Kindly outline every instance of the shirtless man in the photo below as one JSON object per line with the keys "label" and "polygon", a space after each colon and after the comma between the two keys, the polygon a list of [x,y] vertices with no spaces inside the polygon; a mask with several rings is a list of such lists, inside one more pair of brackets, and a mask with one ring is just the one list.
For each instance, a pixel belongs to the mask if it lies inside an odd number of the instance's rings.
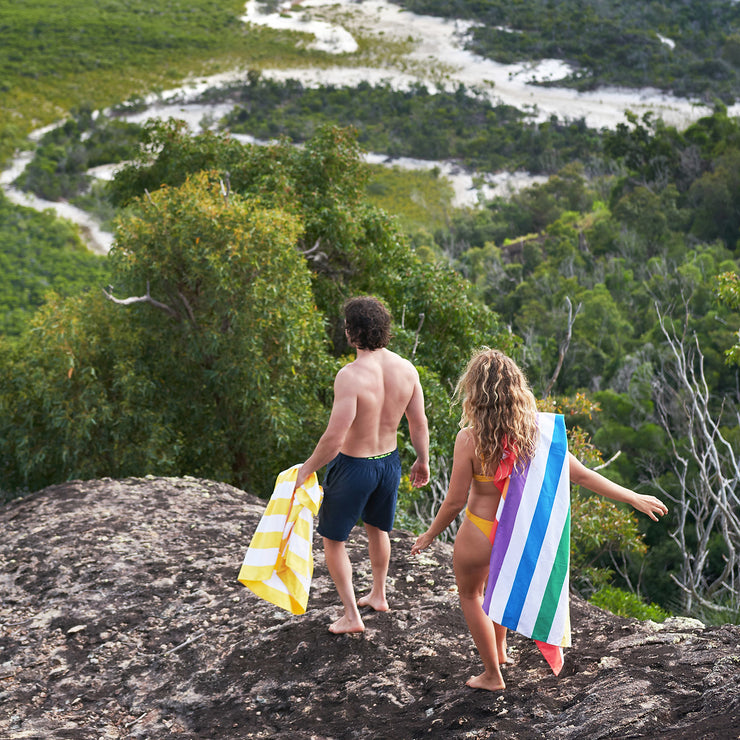
{"label": "shirtless man", "polygon": [[[344,308],[346,337],[356,351],[356,359],[338,371],[335,379],[333,407],[327,427],[311,455],[298,471],[296,488],[312,473],[328,463],[324,484],[324,498],[319,514],[318,532],[322,535],[326,562],[344,608],[344,615],[328,628],[335,634],[365,631],[358,607],[369,606],[378,611],[387,611],[386,580],[390,558],[390,531],[393,525],[401,469],[396,436],[402,417],[407,417],[411,441],[417,456],[409,475],[413,487],[425,486],[429,479],[429,436],[422,389],[417,371],[411,363],[386,348],[390,337],[390,314],[381,302],[371,296],[349,299]],[[352,579],[352,568],[345,546],[351,530],[361,518],[367,532],[373,579],[371,592],[356,602]]]}

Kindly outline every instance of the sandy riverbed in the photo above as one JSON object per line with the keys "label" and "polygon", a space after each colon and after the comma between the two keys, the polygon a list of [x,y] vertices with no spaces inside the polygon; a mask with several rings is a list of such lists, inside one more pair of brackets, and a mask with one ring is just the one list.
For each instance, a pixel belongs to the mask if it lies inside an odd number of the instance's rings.
{"label": "sandy riverbed", "polygon": [[[404,88],[413,79],[448,89],[455,89],[459,83],[485,91],[489,98],[531,112],[536,120],[547,120],[552,114],[562,119],[584,119],[591,128],[611,128],[626,120],[624,114],[627,109],[639,115],[651,111],[671,125],[683,127],[712,110],[696,102],[667,95],[653,89],[604,88],[591,92],[581,93],[568,88],[537,86],[536,81],[558,81],[572,72],[562,60],[542,60],[532,63],[500,64],[472,53],[463,47],[471,23],[413,14],[385,0],[306,0],[299,5],[288,2],[281,6],[280,13],[259,13],[261,3],[251,0],[246,5],[245,22],[311,33],[312,23],[334,24],[336,42],[332,47],[327,41],[331,36],[324,27],[321,41],[317,38],[315,46],[344,57],[350,53],[351,47],[343,30],[377,38],[413,41],[413,48],[405,55],[391,59],[386,67],[358,68],[350,64],[341,64],[321,69],[265,69],[263,75],[279,79],[294,78],[308,85],[355,84],[361,80],[386,81]],[[740,115],[740,105],[729,110],[732,115]]]}

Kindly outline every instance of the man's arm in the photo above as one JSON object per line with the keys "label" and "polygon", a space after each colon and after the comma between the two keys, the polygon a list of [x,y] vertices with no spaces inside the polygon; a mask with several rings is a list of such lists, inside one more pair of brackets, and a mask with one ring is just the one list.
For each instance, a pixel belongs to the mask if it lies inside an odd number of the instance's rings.
{"label": "man's arm", "polygon": [[413,487],[421,487],[427,484],[430,476],[429,465],[429,438],[428,423],[424,407],[424,394],[417,374],[413,393],[405,412],[408,423],[411,442],[417,455],[417,459],[412,466],[409,475],[410,481]]}
{"label": "man's arm", "polygon": [[296,482],[296,488],[300,486],[308,477],[332,460],[339,452],[356,415],[357,407],[356,384],[352,381],[350,373],[344,372],[345,367],[337,373],[334,384],[334,398],[330,418],[326,428],[309,458],[304,462],[298,472]]}

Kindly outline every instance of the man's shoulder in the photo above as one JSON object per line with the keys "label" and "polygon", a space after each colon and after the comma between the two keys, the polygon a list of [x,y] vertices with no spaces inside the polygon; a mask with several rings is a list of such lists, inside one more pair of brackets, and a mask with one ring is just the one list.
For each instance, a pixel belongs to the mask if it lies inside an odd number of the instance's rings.
{"label": "man's shoulder", "polygon": [[356,359],[339,368],[335,376],[335,385],[350,385],[358,382],[362,379],[367,377],[369,372],[369,368],[365,362]]}
{"label": "man's shoulder", "polygon": [[374,376],[377,372],[390,373],[397,377],[418,378],[418,373],[413,363],[387,348],[383,348],[358,358],[340,368],[336,375],[337,380],[342,381]]}
{"label": "man's shoulder", "polygon": [[357,374],[358,368],[354,361],[353,361],[341,367],[337,372],[335,376],[335,381],[340,381],[345,380],[351,378]]}
{"label": "man's shoulder", "polygon": [[398,368],[405,368],[409,373],[418,374],[416,369],[412,362],[404,358],[400,355],[386,348],[385,351],[386,352],[385,359],[386,362],[391,365]]}

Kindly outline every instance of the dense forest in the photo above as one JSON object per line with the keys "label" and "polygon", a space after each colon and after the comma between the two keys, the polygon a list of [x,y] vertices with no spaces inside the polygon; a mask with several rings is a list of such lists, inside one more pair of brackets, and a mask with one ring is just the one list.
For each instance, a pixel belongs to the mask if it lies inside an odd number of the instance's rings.
{"label": "dense forest", "polygon": [[[740,440],[738,372],[740,201],[740,124],[719,101],[711,114],[681,131],[649,116],[631,116],[614,130],[591,131],[582,121],[532,123],[513,108],[488,103],[472,90],[433,94],[421,85],[402,92],[383,86],[305,88],[297,82],[269,82],[255,69],[244,84],[205,92],[202,101],[232,101],[236,107],[217,132],[193,135],[178,121],[133,125],[92,113],[92,104],[70,105],[68,121],[43,136],[18,185],[49,199],[64,197],[116,221],[116,243],[108,259],[84,254],[74,228],[0,200],[4,321],[0,331],[0,487],[5,498],[73,477],[192,474],[231,482],[257,493],[268,493],[273,471],[305,456],[328,416],[333,372],[348,359],[338,312],[343,299],[356,292],[375,293],[389,303],[395,318],[394,349],[415,361],[423,378],[433,436],[434,482],[425,492],[402,491],[398,526],[421,527],[443,495],[458,411],[449,406],[450,391],[470,352],[484,343],[507,350],[524,366],[543,407],[565,412],[573,451],[618,482],[660,495],[672,506],[666,521],[652,523],[577,490],[573,495],[573,583],[583,594],[631,614],[685,612],[713,620],[738,619],[740,569]],[[545,183],[468,208],[452,208],[448,188],[437,174],[377,173],[362,163],[362,148],[395,156],[454,160],[483,172],[519,168],[549,176]],[[691,2],[674,14],[667,3],[621,3],[602,13],[598,4],[582,2],[580,6],[621,28],[629,22],[678,39],[697,24]],[[457,5],[454,12],[488,23],[545,34],[546,25],[523,14],[526,3]],[[706,35],[729,45],[733,27],[727,4],[707,3]],[[127,161],[111,183],[90,186],[89,167]],[[281,139],[268,145],[241,145],[230,133]],[[572,3],[546,3],[553,25]],[[712,94],[729,100],[735,89],[713,81]],[[659,82],[664,69],[649,55],[644,62]],[[608,80],[592,65],[592,84]],[[402,432],[401,452],[412,454]]]}
{"label": "dense forest", "polygon": [[455,93],[438,92],[432,95],[425,85],[418,84],[407,91],[395,91],[387,85],[375,86],[365,83],[353,88],[328,86],[307,89],[296,81],[278,82],[254,79],[247,86],[228,88],[203,96],[204,100],[230,97],[238,104],[222,123],[223,129],[267,139],[285,135],[295,141],[304,141],[320,126],[329,123],[357,128],[359,142],[365,149],[394,157],[403,156],[431,160],[456,160],[473,169],[491,173],[504,169],[551,174],[569,161],[597,156],[600,150],[599,133],[585,127],[582,121],[562,122],[554,118],[543,124],[530,123],[521,111],[503,104],[495,105],[461,85]]}
{"label": "dense forest", "polygon": [[77,295],[107,282],[107,266],[104,259],[90,253],[82,243],[76,230],[71,224],[57,219],[48,213],[39,213],[30,209],[14,207],[0,192],[0,242],[3,246],[0,252],[0,335],[10,336],[20,334],[26,327],[33,312],[45,303],[48,292],[53,291],[62,296]]}

